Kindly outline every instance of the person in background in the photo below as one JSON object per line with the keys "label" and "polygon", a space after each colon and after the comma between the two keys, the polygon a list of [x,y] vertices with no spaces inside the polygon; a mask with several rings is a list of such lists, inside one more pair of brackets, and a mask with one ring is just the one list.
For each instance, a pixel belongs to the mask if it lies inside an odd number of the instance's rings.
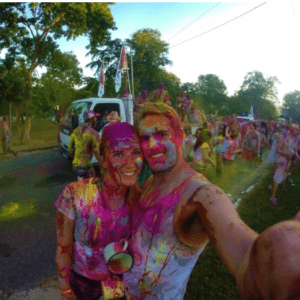
{"label": "person in background", "polygon": [[227,142],[226,140],[227,145],[227,149],[223,156],[224,158],[224,162],[227,163],[234,162],[236,154],[241,152],[243,150],[238,148],[238,144],[237,140],[238,136],[238,131],[232,131],[234,132],[230,132],[229,136],[227,138]]}
{"label": "person in background", "polygon": [[211,135],[210,131],[206,129],[205,131],[205,129],[203,130],[202,130],[200,138],[197,139],[194,144],[194,153],[193,165],[196,165],[196,167],[205,177],[205,173],[208,165],[212,165],[213,167],[217,167],[211,158],[212,151],[211,148]]}
{"label": "person in background", "polygon": [[[57,125],[59,127],[58,132],[57,139],[57,143],[59,144],[60,148],[62,143],[61,144],[60,134],[60,130],[63,120],[64,116],[62,111],[60,110],[58,110],[56,114],[56,118],[52,119],[53,124]],[[61,151],[61,147],[59,150],[60,151]]]}
{"label": "person in background", "polygon": [[139,107],[139,105],[149,102],[150,102],[150,99],[148,97],[148,91],[144,90],[140,93],[140,94],[138,98],[136,99],[135,103],[135,107]]}
{"label": "person in background", "polygon": [[181,91],[179,96],[177,97],[176,101],[177,109],[177,113],[178,113],[181,120],[182,121],[184,121],[185,117],[185,112],[184,105],[186,101],[185,91]]}
{"label": "person in background", "polygon": [[183,145],[183,154],[186,160],[189,161],[192,159],[194,153],[193,150],[194,142],[195,144],[196,139],[192,134],[191,126],[189,125],[185,125],[184,127],[185,139]]}
{"label": "person in background", "polygon": [[291,145],[289,137],[283,135],[283,136],[280,140],[277,146],[276,151],[279,155],[278,162],[277,160],[277,165],[273,178],[273,183],[269,188],[270,193],[271,191],[271,196],[269,200],[270,204],[276,207],[280,206],[279,205],[276,197],[276,193],[279,185],[282,184],[283,186],[283,191],[286,191],[286,187],[285,185],[288,174],[288,171],[290,167],[292,157],[294,153],[293,148],[292,150]]}
{"label": "person in background", "polygon": [[190,115],[191,111],[191,106],[192,100],[191,102],[190,96],[188,93],[185,98],[185,101],[183,105],[184,105],[185,114],[187,118],[187,122],[188,120],[190,123],[191,119]]}
{"label": "person in background", "polygon": [[77,127],[71,134],[69,143],[68,148],[70,154],[73,158],[72,165],[73,163],[73,169],[78,178],[79,179],[93,177],[95,176],[95,171],[92,164],[92,158],[94,154],[96,158],[100,163],[100,153],[99,151],[100,137],[99,133],[95,130],[93,128],[97,122],[97,117],[101,115],[91,110],[88,110],[83,113],[84,124]]}
{"label": "person in background", "polygon": [[168,94],[167,90],[164,89],[164,83],[159,83],[158,87],[153,93],[152,97],[152,101],[156,103],[164,103],[164,100],[165,98]]}
{"label": "person in background", "polygon": [[166,95],[164,99],[164,103],[170,106],[171,106],[171,104],[170,99],[168,95]]}
{"label": "person in background", "polygon": [[[102,171],[102,178],[91,178],[78,182],[74,182],[67,185],[58,198],[55,204],[57,211],[56,224],[57,238],[56,265],[58,276],[58,283],[62,300],[98,300],[104,292],[103,286],[113,289],[112,294],[120,293],[112,299],[121,298],[122,286],[120,277],[111,273],[108,269],[104,256],[104,247],[113,242],[128,241],[131,235],[130,208],[140,196],[140,191],[136,181],[143,166],[143,159],[139,143],[133,127],[127,122],[111,124],[104,128],[99,151]],[[120,290],[115,289],[118,285]]]}
{"label": "person in background", "polygon": [[257,156],[260,152],[260,142],[259,135],[255,128],[256,126],[255,127],[256,123],[250,122],[248,124],[248,129],[246,134],[243,140],[242,147],[243,151],[242,154],[242,158],[245,160],[250,161],[252,166],[252,162],[254,162]]}
{"label": "person in background", "polygon": [[11,134],[12,134],[9,128],[9,127],[6,116],[5,118],[4,116],[1,121],[0,121],[2,129],[2,134],[1,138],[2,140],[3,154],[6,155],[10,152],[15,156],[13,157],[17,157],[17,153],[12,149],[10,145],[11,143]]}
{"label": "person in background", "polygon": [[109,123],[114,123],[121,122],[122,118],[119,116],[117,111],[113,111],[106,117],[108,118],[106,118]]}

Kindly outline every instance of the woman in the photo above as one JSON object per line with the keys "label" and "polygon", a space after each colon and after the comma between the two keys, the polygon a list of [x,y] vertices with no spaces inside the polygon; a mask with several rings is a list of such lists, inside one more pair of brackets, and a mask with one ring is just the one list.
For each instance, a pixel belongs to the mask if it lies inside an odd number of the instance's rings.
{"label": "woman", "polygon": [[62,299],[75,300],[98,300],[103,293],[101,287],[114,278],[108,270],[104,256],[104,249],[108,244],[129,239],[131,233],[129,219],[130,205],[141,195],[136,182],[143,165],[143,159],[138,141],[135,134],[134,127],[124,122],[109,125],[104,128],[100,145],[100,157],[102,178],[90,178],[80,182],[69,183],[62,192],[55,204],[57,211],[57,244],[56,263]]}
{"label": "woman", "polygon": [[206,130],[203,130],[199,138],[195,141],[194,148],[195,155],[194,157],[193,164],[194,164],[198,165],[199,171],[205,175],[205,171],[207,167],[209,164],[215,167],[215,163],[211,160],[211,152],[212,154],[210,143],[211,145],[211,135],[210,131]]}

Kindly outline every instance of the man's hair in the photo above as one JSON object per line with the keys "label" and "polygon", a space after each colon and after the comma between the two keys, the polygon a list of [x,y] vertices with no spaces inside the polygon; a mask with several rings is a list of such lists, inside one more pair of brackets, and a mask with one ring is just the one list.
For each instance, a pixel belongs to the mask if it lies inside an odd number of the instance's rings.
{"label": "man's hair", "polygon": [[160,115],[164,116],[169,119],[170,123],[170,125],[174,130],[177,135],[181,130],[182,132],[182,124],[180,119],[176,111],[171,107],[170,106],[163,103],[159,103],[147,102],[149,103],[142,104],[136,116],[135,121],[135,125],[139,125],[142,119],[148,115]]}

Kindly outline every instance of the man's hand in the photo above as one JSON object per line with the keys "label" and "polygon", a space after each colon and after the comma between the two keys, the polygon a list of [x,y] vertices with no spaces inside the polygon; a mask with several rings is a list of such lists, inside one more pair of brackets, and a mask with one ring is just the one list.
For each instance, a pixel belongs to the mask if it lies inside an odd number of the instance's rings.
{"label": "man's hand", "polygon": [[247,290],[247,286],[254,286],[259,292],[262,299],[278,300],[287,299],[300,299],[300,222],[293,220],[279,223],[265,230],[255,241],[251,250],[249,264],[243,287],[243,295],[247,300],[247,294],[251,294],[251,290]]}

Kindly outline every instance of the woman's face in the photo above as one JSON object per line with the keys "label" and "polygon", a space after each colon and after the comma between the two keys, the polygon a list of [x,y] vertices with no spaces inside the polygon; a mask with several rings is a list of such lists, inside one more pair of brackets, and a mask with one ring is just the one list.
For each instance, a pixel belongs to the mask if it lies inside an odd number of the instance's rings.
{"label": "woman's face", "polygon": [[198,129],[196,132],[196,138],[199,138],[201,134],[201,130]]}
{"label": "woman's face", "polygon": [[123,141],[119,142],[115,147],[107,149],[104,158],[102,162],[107,171],[106,176],[110,176],[113,181],[119,185],[126,186],[131,186],[135,184],[140,173],[143,165],[143,158],[141,150],[139,144],[137,140],[131,140],[125,142]]}

